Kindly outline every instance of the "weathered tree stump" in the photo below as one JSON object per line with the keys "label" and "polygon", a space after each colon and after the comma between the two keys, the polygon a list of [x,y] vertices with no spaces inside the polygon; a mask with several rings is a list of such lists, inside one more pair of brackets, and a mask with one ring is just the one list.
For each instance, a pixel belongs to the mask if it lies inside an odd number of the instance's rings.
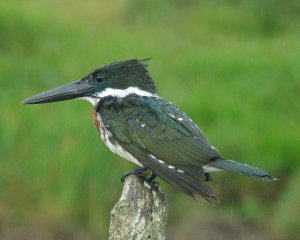
{"label": "weathered tree stump", "polygon": [[109,232],[109,240],[144,240],[142,239],[160,240],[165,239],[165,232],[167,221],[167,210],[168,208],[166,199],[163,193],[160,192],[159,188],[155,185],[151,186],[140,177],[133,175],[126,178],[124,185],[122,196],[111,212],[111,218]]}

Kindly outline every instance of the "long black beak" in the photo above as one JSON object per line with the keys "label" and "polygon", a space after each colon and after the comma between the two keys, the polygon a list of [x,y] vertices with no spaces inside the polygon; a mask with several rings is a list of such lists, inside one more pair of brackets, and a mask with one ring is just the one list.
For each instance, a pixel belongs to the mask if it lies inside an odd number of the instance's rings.
{"label": "long black beak", "polygon": [[56,88],[36,95],[27,99],[23,101],[22,100],[22,104],[37,104],[54,102],[67,100],[86,96],[90,93],[93,88],[91,84],[86,81],[82,80],[78,80],[78,81],[73,82]]}

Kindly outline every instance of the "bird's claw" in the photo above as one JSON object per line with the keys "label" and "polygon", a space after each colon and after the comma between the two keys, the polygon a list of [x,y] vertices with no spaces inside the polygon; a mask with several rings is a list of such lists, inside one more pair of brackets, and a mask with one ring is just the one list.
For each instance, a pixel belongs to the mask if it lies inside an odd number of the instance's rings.
{"label": "bird's claw", "polygon": [[124,173],[121,178],[121,183],[124,184],[126,178],[131,175],[136,175],[142,178],[144,179],[142,180],[146,180],[147,179],[145,175],[142,172],[146,171],[148,169],[144,168],[137,168],[139,169],[135,169]]}
{"label": "bird's claw", "polygon": [[147,170],[147,168],[138,168],[124,173],[121,178],[121,183],[124,184],[126,178],[131,175],[135,175],[141,177],[143,180],[144,181],[148,183],[149,185],[157,187],[159,186],[159,183],[157,181],[153,181],[157,175],[156,174],[152,172],[150,176],[147,177],[143,172]]}

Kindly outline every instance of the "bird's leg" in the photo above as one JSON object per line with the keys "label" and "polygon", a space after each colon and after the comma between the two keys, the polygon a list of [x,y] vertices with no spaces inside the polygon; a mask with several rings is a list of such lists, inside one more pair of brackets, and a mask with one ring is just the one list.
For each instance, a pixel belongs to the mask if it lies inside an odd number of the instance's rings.
{"label": "bird's leg", "polygon": [[212,182],[212,178],[209,173],[204,173],[205,178],[204,181],[208,182]]}
{"label": "bird's leg", "polygon": [[150,183],[155,179],[157,175],[153,172],[151,172],[151,175],[146,178],[148,179],[146,179],[148,183]]}
{"label": "bird's leg", "polygon": [[158,187],[159,185],[160,184],[156,181],[153,181],[156,177],[158,175],[153,172],[151,172],[151,175],[146,178],[146,181],[153,186],[154,185]]}
{"label": "bird's leg", "polygon": [[121,178],[121,182],[124,183],[126,178],[127,177],[131,175],[136,175],[140,176],[144,178],[146,178],[144,174],[141,173],[148,170],[148,169],[144,167],[139,167],[141,168],[134,169],[124,173]]}

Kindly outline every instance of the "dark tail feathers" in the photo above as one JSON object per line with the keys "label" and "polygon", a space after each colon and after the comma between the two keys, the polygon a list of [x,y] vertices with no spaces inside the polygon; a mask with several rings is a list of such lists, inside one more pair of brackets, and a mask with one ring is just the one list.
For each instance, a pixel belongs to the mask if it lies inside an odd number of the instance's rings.
{"label": "dark tail feathers", "polygon": [[216,158],[218,159],[211,160],[211,162],[207,165],[224,170],[230,171],[239,174],[257,178],[268,181],[277,180],[277,179],[269,175],[269,173],[261,169],[244,164],[240,163],[231,160],[227,160],[220,158]]}

